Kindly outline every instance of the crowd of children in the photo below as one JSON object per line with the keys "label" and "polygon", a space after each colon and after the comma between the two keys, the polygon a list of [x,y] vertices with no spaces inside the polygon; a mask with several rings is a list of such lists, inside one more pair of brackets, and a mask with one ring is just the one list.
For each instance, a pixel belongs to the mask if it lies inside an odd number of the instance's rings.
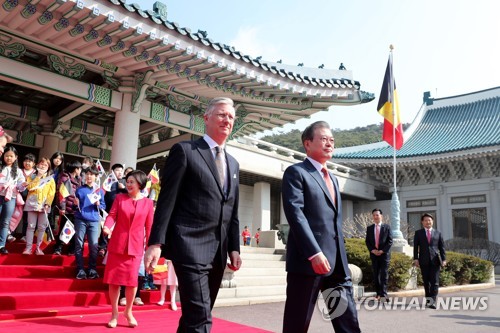
{"label": "crowd of children", "polygon": [[[65,163],[64,155],[60,152],[54,153],[51,158],[41,157],[37,160],[30,152],[23,157],[22,168],[18,166],[18,152],[13,146],[7,146],[1,156],[0,167],[0,255],[8,255],[5,243],[16,241],[26,243],[23,255],[45,255],[44,250],[48,240],[55,240],[53,255],[75,255],[76,265],[76,279],[95,279],[100,277],[97,271],[97,256],[103,257],[107,254],[108,236],[101,233],[105,215],[109,213],[118,193],[128,193],[124,176],[134,170],[128,166],[125,170],[123,164],[115,164],[110,168],[116,180],[106,192],[99,185],[100,173],[92,157],[85,157],[82,161],[74,160]],[[169,262],[169,279],[153,281],[153,275],[145,274],[144,269],[138,271],[139,289],[146,290],[157,289],[154,283],[161,286],[161,299],[158,305],[164,305],[167,285],[170,285],[171,309],[176,309],[175,299],[176,279],[173,265]],[[67,220],[74,226],[74,235],[69,240],[59,236]],[[85,240],[88,244],[89,257],[87,270],[84,266],[83,253]],[[134,305],[144,305],[138,291],[134,300]],[[156,183],[150,197],[155,196],[160,189]],[[120,301],[120,305],[126,305],[125,296]]]}

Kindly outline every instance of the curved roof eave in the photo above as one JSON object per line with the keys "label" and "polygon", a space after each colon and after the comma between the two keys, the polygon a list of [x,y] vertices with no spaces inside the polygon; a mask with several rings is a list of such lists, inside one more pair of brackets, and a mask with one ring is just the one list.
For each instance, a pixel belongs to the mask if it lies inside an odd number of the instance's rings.
{"label": "curved roof eave", "polygon": [[[405,145],[395,154],[399,161],[407,158],[416,159],[423,158],[432,159],[436,156],[451,154],[455,156],[467,155],[471,151],[479,150],[488,151],[500,145],[500,87],[446,98],[434,99],[427,98],[425,102],[411,126],[405,134]],[[334,159],[345,162],[349,161],[357,163],[364,161],[382,161],[393,158],[393,148],[384,142],[379,142],[374,144],[337,149],[334,155]]]}
{"label": "curved roof eave", "polygon": [[[224,59],[229,59],[251,69],[262,71],[275,78],[275,85],[282,81],[292,85],[297,85],[299,91],[301,86],[305,86],[309,89],[317,89],[323,91],[322,96],[335,95],[337,90],[342,90],[359,91],[361,85],[359,81],[355,81],[352,77],[352,72],[345,70],[332,70],[294,66],[271,62],[267,61],[263,61],[260,57],[253,58],[240,52],[231,46],[213,41],[212,39],[208,38],[206,32],[198,30],[195,34],[189,28],[183,27],[176,23],[168,21],[166,17],[159,14],[159,9],[151,10],[142,10],[138,4],[127,4],[125,0],[102,0],[102,2],[106,2],[124,9],[129,13],[133,13],[137,15],[137,20],[142,21],[148,20],[148,23],[160,30],[165,28],[183,37],[189,38],[195,46],[197,44],[201,47],[207,47]],[[366,94],[371,95],[364,92],[363,98],[357,99],[357,104],[370,101],[375,98],[366,99]],[[147,35],[152,34],[141,28],[140,34]],[[92,9],[97,5],[93,4]]]}

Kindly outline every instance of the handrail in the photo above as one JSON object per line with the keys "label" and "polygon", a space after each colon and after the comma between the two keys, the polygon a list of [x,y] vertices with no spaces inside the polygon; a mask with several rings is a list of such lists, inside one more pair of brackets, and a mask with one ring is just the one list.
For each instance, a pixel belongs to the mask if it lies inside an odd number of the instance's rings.
{"label": "handrail", "polygon": [[[295,160],[298,162],[304,160],[307,156],[306,154],[301,152],[277,145],[255,138],[248,136],[243,136],[236,139],[239,144],[246,145],[255,149],[259,149],[264,151],[269,152],[288,158]],[[359,177],[362,177],[363,172],[346,166],[329,161],[327,161],[327,168],[333,171]],[[265,147],[264,149],[261,147]]]}

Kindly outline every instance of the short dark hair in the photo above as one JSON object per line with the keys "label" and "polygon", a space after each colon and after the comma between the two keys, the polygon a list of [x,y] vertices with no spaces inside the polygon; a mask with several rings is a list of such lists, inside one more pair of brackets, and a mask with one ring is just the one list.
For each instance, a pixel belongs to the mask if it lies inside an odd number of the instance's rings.
{"label": "short dark hair", "polygon": [[432,215],[429,213],[424,213],[421,217],[421,222],[423,221],[425,217],[429,217],[430,218],[434,221],[434,219],[433,215]]}
{"label": "short dark hair", "polygon": [[30,153],[29,153],[25,155],[23,159],[23,162],[27,160],[32,162],[34,163],[36,162],[36,158],[34,154]]}
{"label": "short dark hair", "polygon": [[86,173],[90,173],[96,175],[96,177],[99,173],[98,169],[93,165],[92,166],[86,169],[85,171]]}
{"label": "short dark hair", "polygon": [[113,171],[118,168],[122,168],[122,170],[124,166],[123,165],[119,163],[116,163],[112,165],[111,170],[113,170]]}
{"label": "short dark hair", "polygon": [[69,173],[73,173],[77,168],[81,168],[82,166],[80,162],[81,161],[74,160],[72,161],[71,161],[67,164],[66,165],[66,171]]}
{"label": "short dark hair", "polygon": [[301,138],[303,146],[306,140],[308,140],[312,141],[314,137],[314,133],[316,129],[321,128],[325,128],[330,129],[330,127],[328,123],[324,121],[317,121],[307,126],[303,132]]}
{"label": "short dark hair", "polygon": [[377,208],[376,208],[372,210],[372,215],[373,213],[378,211],[382,216],[383,214],[383,213],[381,209]]}
{"label": "short dark hair", "polygon": [[146,174],[143,171],[139,170],[136,170],[129,172],[126,177],[126,179],[127,181],[129,177],[133,177],[137,182],[139,185],[139,189],[142,190],[146,187],[148,179]]}

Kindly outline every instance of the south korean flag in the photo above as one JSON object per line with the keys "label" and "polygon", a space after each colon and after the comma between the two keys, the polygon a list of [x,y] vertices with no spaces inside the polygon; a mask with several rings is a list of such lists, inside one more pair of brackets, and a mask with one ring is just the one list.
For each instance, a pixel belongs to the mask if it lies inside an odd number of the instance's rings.
{"label": "south korean flag", "polygon": [[60,240],[64,243],[67,244],[68,244],[71,239],[75,234],[75,229],[73,224],[65,215],[66,221],[59,235]]}

